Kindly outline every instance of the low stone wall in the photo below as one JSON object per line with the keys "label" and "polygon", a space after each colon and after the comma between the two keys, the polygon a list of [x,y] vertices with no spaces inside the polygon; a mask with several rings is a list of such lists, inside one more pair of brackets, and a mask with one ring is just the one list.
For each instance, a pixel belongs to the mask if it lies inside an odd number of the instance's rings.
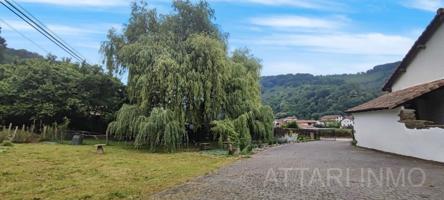
{"label": "low stone wall", "polygon": [[274,135],[276,139],[279,143],[297,142],[299,136],[302,136],[306,138],[310,138],[313,140],[319,140],[321,136],[319,130],[320,129],[304,129],[286,128],[275,128],[274,131]]}
{"label": "low stone wall", "polygon": [[324,137],[345,138],[352,138],[352,129],[346,129],[324,128],[319,128],[303,129],[281,128],[275,128],[274,130],[274,134],[277,139],[282,138],[287,138],[295,134],[298,135],[311,138],[315,140],[320,139],[320,137]]}

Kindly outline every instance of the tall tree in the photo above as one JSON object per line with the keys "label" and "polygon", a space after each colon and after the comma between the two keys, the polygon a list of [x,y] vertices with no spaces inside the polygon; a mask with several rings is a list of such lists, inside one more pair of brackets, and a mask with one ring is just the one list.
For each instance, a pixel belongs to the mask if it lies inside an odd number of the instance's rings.
{"label": "tall tree", "polygon": [[116,78],[106,75],[99,66],[84,65],[80,67],[75,64],[43,59],[33,59],[19,62],[12,64],[0,64],[0,124],[29,124],[33,121],[49,124],[55,122],[61,122],[66,115],[71,121],[71,128],[84,130],[97,131],[104,131],[107,124],[113,117],[115,111],[119,109],[125,100],[125,90],[123,84]]}
{"label": "tall tree", "polygon": [[[211,127],[218,123],[211,123],[216,120],[235,119],[241,116],[247,116],[249,124],[246,134],[254,135],[255,130],[252,123],[262,121],[271,124],[268,117],[260,117],[260,113],[254,111],[262,108],[260,97],[259,78],[261,66],[258,59],[249,54],[247,50],[235,51],[231,57],[228,55],[226,37],[212,21],[214,17],[214,11],[205,0],[195,3],[188,1],[173,1],[173,13],[166,15],[158,15],[155,9],[149,9],[147,3],[143,1],[133,2],[131,15],[121,34],[117,34],[115,29],[110,30],[107,41],[103,43],[101,50],[105,58],[104,62],[112,73],[128,71],[128,89],[131,105],[123,106],[119,112],[116,121],[110,124],[109,131],[113,134],[130,139],[134,139],[139,147],[147,146],[154,150],[164,147],[172,152],[190,136],[193,140],[210,139]],[[160,119],[168,119],[170,124],[158,124]],[[190,134],[182,134],[187,126]],[[158,128],[162,125],[170,128],[166,129]],[[272,116],[272,112],[265,112],[266,115]],[[272,134],[268,129],[265,134]],[[263,126],[271,129],[271,126]]]}

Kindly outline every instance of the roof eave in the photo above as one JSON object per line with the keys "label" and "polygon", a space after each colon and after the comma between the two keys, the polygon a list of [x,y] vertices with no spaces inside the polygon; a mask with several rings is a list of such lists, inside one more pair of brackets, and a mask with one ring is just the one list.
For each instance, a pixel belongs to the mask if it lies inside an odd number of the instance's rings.
{"label": "roof eave", "polygon": [[353,110],[348,110],[344,112],[350,114],[356,113],[369,112],[373,111],[386,110],[391,108],[385,107],[383,108],[373,108],[369,109]]}
{"label": "roof eave", "polygon": [[427,27],[411,48],[398,66],[394,72],[386,82],[383,87],[383,91],[391,92],[392,91],[392,87],[395,82],[400,76],[403,73],[407,70],[407,66],[411,63],[416,56],[419,51],[424,48],[424,46],[431,37],[444,21],[444,8],[438,8],[437,13],[434,18]]}

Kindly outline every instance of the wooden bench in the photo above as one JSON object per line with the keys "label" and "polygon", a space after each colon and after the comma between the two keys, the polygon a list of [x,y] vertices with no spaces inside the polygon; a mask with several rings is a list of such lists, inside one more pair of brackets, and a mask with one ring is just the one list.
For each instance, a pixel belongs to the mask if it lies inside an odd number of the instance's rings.
{"label": "wooden bench", "polygon": [[199,146],[200,146],[200,150],[209,150],[210,148],[210,143],[200,143]]}

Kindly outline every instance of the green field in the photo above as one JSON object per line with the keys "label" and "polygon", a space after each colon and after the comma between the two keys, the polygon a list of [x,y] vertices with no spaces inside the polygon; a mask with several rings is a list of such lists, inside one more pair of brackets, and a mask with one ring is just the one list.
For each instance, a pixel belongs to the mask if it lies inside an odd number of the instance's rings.
{"label": "green field", "polygon": [[171,186],[182,183],[194,177],[208,173],[222,166],[232,162],[236,159],[231,157],[204,154],[197,152],[182,152],[171,154],[151,153],[135,150],[121,145],[105,146],[105,155],[97,154],[93,145],[76,146],[55,144],[16,144],[12,147],[0,147],[0,199],[141,199]]}

